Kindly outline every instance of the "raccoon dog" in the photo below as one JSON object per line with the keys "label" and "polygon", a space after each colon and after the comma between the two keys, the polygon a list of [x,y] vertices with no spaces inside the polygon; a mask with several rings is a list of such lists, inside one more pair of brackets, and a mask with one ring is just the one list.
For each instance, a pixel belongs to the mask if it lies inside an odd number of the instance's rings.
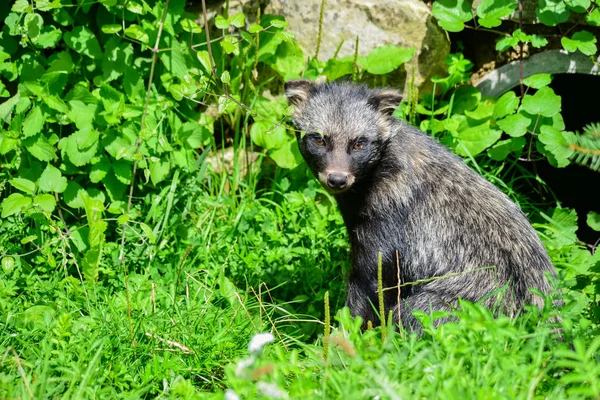
{"label": "raccoon dog", "polygon": [[[373,309],[379,309],[377,290],[378,253],[382,255],[384,296],[386,313],[393,309],[396,318],[399,311],[403,327],[418,332],[421,326],[411,311],[448,311],[456,308],[458,299],[476,301],[514,317],[527,303],[543,307],[543,299],[529,291],[532,287],[545,294],[552,290],[545,274],[556,275],[544,247],[524,214],[505,194],[472,170],[458,157],[423,133],[391,115],[402,99],[397,91],[385,89],[374,90],[348,83],[334,83],[319,85],[307,80],[293,80],[285,84],[286,97],[294,107],[293,122],[298,130],[299,149],[311,170],[325,188],[335,196],[350,237],[352,268],[349,275],[347,304],[353,314],[363,318],[363,329],[369,320],[376,324],[380,321]],[[402,285],[400,307],[397,300],[398,266],[401,283],[414,282],[439,277],[417,285]]]}

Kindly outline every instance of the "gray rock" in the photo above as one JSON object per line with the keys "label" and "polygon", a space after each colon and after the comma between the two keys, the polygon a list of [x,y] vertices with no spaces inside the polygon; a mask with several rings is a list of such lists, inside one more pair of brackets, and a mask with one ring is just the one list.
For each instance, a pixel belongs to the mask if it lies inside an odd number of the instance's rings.
{"label": "gray rock", "polygon": [[[354,55],[356,36],[359,36],[359,55],[366,55],[374,48],[388,44],[415,48],[415,55],[406,67],[408,77],[415,71],[415,85],[420,88],[431,76],[443,73],[446,68],[444,61],[451,49],[447,34],[435,22],[430,11],[424,2],[417,0],[346,0],[338,1],[326,0],[323,22],[323,29],[319,60],[326,60],[333,57],[340,45],[338,56]],[[294,1],[290,0],[271,0],[265,9],[265,13],[283,15],[290,24],[289,30],[293,33],[306,54],[314,56],[317,45],[320,6],[321,0]]]}
{"label": "gray rock", "polygon": [[[600,71],[600,57],[595,61],[599,64],[594,64],[590,58],[579,52],[573,53],[569,53],[564,50],[549,50],[534,55],[524,60],[524,79],[530,76],[541,73],[558,74],[568,73],[571,74],[581,74],[598,75]],[[515,87],[519,85],[520,66],[518,60],[512,62],[492,71],[484,76],[477,82],[475,82],[475,86],[479,88],[483,96],[499,96]]]}

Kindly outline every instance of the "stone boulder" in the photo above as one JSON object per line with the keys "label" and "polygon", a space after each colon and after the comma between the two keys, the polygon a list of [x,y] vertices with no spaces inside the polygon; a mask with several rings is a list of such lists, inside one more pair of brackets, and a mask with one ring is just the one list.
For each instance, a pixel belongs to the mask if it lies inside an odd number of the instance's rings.
{"label": "stone boulder", "polygon": [[[444,62],[450,50],[449,36],[436,23],[427,5],[422,0],[325,0],[322,39],[318,58],[323,61],[333,57],[340,45],[338,57],[354,55],[356,37],[359,36],[359,54],[365,56],[374,48],[384,45],[395,45],[415,48],[415,56],[406,66],[406,73],[402,74],[399,86],[406,85],[406,76],[411,77],[414,69],[415,85],[423,91],[430,90],[429,77],[442,74],[447,70]],[[250,22],[255,22],[256,10],[260,7],[263,13],[283,15],[290,24],[288,30],[296,35],[296,39],[306,54],[311,56],[315,54],[317,42],[321,0],[229,0],[229,13],[244,12]]]}
{"label": "stone boulder", "polygon": [[[389,44],[415,48],[415,55],[406,67],[407,75],[411,76],[414,68],[415,85],[422,88],[431,76],[443,73],[446,68],[444,61],[450,51],[450,43],[447,34],[438,26],[426,4],[419,0],[347,0],[337,1],[325,0],[322,39],[318,58],[323,61],[333,57],[340,45],[338,56],[354,55],[356,36],[359,36],[359,55],[366,55],[376,47]],[[307,55],[314,55],[317,44],[321,0],[271,0],[264,10],[265,13],[283,15],[290,24],[289,28]]]}

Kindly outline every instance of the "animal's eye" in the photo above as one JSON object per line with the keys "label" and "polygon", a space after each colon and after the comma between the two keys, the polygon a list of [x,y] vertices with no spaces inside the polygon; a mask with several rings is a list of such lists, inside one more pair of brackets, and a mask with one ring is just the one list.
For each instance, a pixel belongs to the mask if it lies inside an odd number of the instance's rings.
{"label": "animal's eye", "polygon": [[314,138],[314,141],[317,146],[321,147],[325,146],[325,139],[319,136]]}
{"label": "animal's eye", "polygon": [[361,140],[355,142],[352,148],[356,151],[363,149],[364,145],[364,144]]}

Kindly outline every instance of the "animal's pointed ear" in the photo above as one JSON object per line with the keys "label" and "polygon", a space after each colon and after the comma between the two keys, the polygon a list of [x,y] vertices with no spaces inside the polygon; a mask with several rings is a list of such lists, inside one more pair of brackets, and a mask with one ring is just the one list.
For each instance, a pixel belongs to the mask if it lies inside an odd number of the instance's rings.
{"label": "animal's pointed ear", "polygon": [[285,92],[286,96],[288,100],[289,104],[293,105],[298,108],[306,101],[311,90],[315,87],[315,83],[309,80],[298,79],[288,81],[284,84]]}
{"label": "animal's pointed ear", "polygon": [[392,89],[383,89],[375,92],[373,94],[369,100],[368,103],[381,113],[385,115],[391,116],[402,100],[403,96],[397,91]]}

